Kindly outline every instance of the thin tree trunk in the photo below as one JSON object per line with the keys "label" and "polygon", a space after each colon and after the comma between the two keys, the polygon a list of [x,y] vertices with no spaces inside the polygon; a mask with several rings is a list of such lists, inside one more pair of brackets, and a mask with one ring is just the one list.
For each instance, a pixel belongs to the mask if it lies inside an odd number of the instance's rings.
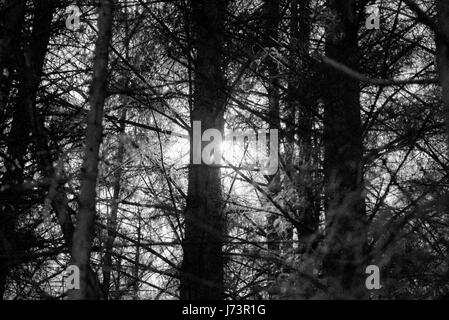
{"label": "thin tree trunk", "polygon": [[21,38],[25,12],[25,1],[17,0],[8,0],[1,4],[0,5],[0,85],[0,108],[6,108],[6,104],[10,89],[11,82],[14,75],[14,70],[19,64],[17,57],[19,57],[20,47],[22,42]]}
{"label": "thin tree trunk", "polygon": [[37,0],[35,12],[36,12],[33,27],[33,32],[30,38],[30,43],[25,54],[24,68],[22,71],[24,86],[24,93],[26,110],[27,114],[26,121],[29,125],[32,135],[32,140],[35,146],[35,154],[41,173],[51,181],[50,188],[47,197],[50,201],[51,205],[55,212],[63,234],[66,245],[70,251],[73,236],[74,228],[70,215],[74,213],[68,205],[68,200],[63,188],[59,183],[57,175],[53,165],[53,159],[49,144],[49,139],[45,132],[44,121],[36,107],[36,96],[41,77],[47,48],[51,32],[51,22],[57,6],[60,2],[52,0]]}
{"label": "thin tree trunk", "polygon": [[119,133],[118,138],[118,148],[116,156],[116,166],[114,174],[112,205],[110,214],[107,220],[107,239],[105,245],[105,253],[103,259],[103,283],[102,283],[104,298],[108,300],[111,279],[112,263],[112,255],[113,245],[117,229],[117,217],[120,201],[121,181],[123,173],[123,161],[125,152],[125,148],[123,136],[124,132],[125,132],[126,110],[123,110],[122,113]]}
{"label": "thin tree trunk", "polygon": [[300,164],[299,162],[300,172],[299,182],[300,194],[305,202],[300,209],[300,227],[298,231],[301,238],[314,240],[309,238],[317,233],[319,223],[320,206],[316,205],[319,201],[316,189],[317,181],[315,173],[318,171],[317,162],[313,155],[314,146],[312,142],[313,136],[314,116],[316,109],[316,103],[313,98],[313,84],[310,75],[314,73],[313,66],[308,58],[309,54],[311,28],[310,13],[310,0],[306,1],[301,1],[299,7],[299,19],[298,46],[297,50],[301,53],[299,64],[301,73],[308,73],[298,82],[297,94],[300,101],[299,110],[299,121],[297,129],[300,147],[299,152]]}
{"label": "thin tree trunk", "polygon": [[[437,54],[438,68],[442,90],[443,108],[445,117],[447,140],[447,144],[449,147],[449,43],[447,43],[442,39],[437,36],[436,40],[438,53]],[[449,1],[445,0],[437,0],[437,5],[438,25],[442,34],[446,35],[447,39],[449,36]],[[449,200],[448,203],[449,206]]]}
{"label": "thin tree trunk", "polygon": [[299,37],[301,33],[299,31],[299,23],[298,0],[291,0],[290,5],[290,17],[289,30],[290,34],[289,45],[289,58],[291,70],[289,70],[286,105],[286,118],[287,126],[286,130],[287,141],[285,149],[285,162],[287,166],[287,173],[291,178],[295,173],[294,166],[295,156],[294,158],[295,144],[295,137],[297,122],[296,118],[299,107],[299,101],[297,92],[298,88],[298,76],[296,71],[301,72],[301,66],[296,67],[301,58],[298,57],[299,41],[300,43]]}
{"label": "thin tree trunk", "polygon": [[[360,90],[358,81],[334,70],[327,69],[326,77],[328,81],[325,90],[324,133],[324,145],[325,153],[324,164],[326,203],[326,248],[327,252],[323,265],[330,289],[330,298],[351,298],[363,296],[364,283],[361,278],[364,272],[363,264],[365,237],[365,214],[363,193],[362,144],[362,138],[360,104]],[[346,65],[355,70],[359,70],[358,25],[356,7],[356,0],[327,0],[328,8],[332,18],[327,30],[326,41],[326,55]]]}
{"label": "thin tree trunk", "polygon": [[69,294],[70,299],[74,300],[97,299],[101,297],[95,289],[96,285],[89,276],[91,247],[92,246],[96,199],[96,185],[98,174],[99,151],[102,139],[103,129],[102,125],[107,86],[106,87],[109,45],[111,38],[113,14],[113,0],[101,0],[100,2],[98,22],[99,26],[98,36],[95,49],[93,81],[90,94],[90,109],[88,115],[88,120],[86,133],[85,152],[84,159],[81,171],[81,181],[79,201],[80,205],[76,226],[74,234],[71,253],[72,257],[71,263],[79,268],[80,272],[80,290],[71,290]]}
{"label": "thin tree trunk", "polygon": [[44,121],[36,108],[36,96],[41,77],[47,48],[51,32],[51,24],[54,13],[59,1],[49,0],[37,0],[36,7],[36,16],[33,26],[33,31],[28,49],[25,55],[25,68],[22,72],[26,90],[25,95],[27,114],[32,135],[32,139],[35,146],[35,153],[42,174],[48,178],[51,182],[49,191],[47,197],[56,213],[67,247],[70,248],[72,240],[74,228],[70,216],[67,197],[59,184],[58,177],[53,166],[53,160],[49,145],[48,138],[45,132]]}
{"label": "thin tree trunk", "polygon": [[134,263],[133,276],[134,280],[133,287],[133,300],[138,300],[139,298],[139,283],[140,282],[135,279],[139,279],[139,275],[140,255],[140,245],[142,238],[142,215],[140,210],[139,208],[137,216],[138,220],[138,224],[136,232],[137,232],[137,242],[135,250],[136,250],[134,258]]}
{"label": "thin tree trunk", "polygon": [[[203,164],[197,165],[191,164],[189,170],[187,204],[185,212],[185,237],[183,243],[184,257],[183,261],[180,288],[180,298],[194,300],[203,299],[207,300],[212,299],[219,300],[224,298],[223,277],[223,258],[222,247],[225,223],[220,175],[220,169]],[[225,104],[226,104],[224,70],[222,54],[223,45],[224,22],[227,0],[196,0],[191,2],[193,19],[194,37],[193,46],[196,50],[196,57],[194,63],[195,78],[194,83],[194,104],[191,116],[192,121],[201,121],[201,133],[210,128],[214,128],[223,132]],[[191,141],[191,163],[193,158],[192,139]]]}
{"label": "thin tree trunk", "polygon": [[[121,181],[123,174],[123,164],[125,152],[125,142],[124,137],[126,125],[127,112],[125,108],[121,113],[120,121],[120,126],[118,134],[118,147],[116,155],[116,168],[114,174],[112,206],[110,214],[107,220],[107,238],[105,246],[105,253],[103,259],[103,278],[102,289],[105,299],[109,299],[109,294],[111,283],[112,261],[113,245],[118,227],[117,217],[120,201]],[[128,21],[129,17],[128,6],[128,1],[124,0],[124,5],[124,37],[125,35],[124,45],[125,57],[126,61],[130,61],[129,52],[129,44],[132,36],[129,33],[129,28]],[[125,75],[123,76],[125,91],[129,90],[129,78],[125,70]],[[126,108],[128,100],[125,96],[122,99],[122,105]]]}
{"label": "thin tree trunk", "polygon": [[[279,67],[275,52],[279,49],[278,40],[279,33],[278,31],[280,20],[280,9],[278,0],[265,0],[263,4],[263,43],[264,49],[269,53],[265,61],[267,83],[266,83],[268,106],[268,110],[267,114],[269,129],[273,129],[280,130],[280,98]],[[276,214],[268,214],[267,219],[267,247],[270,253],[274,256],[280,256],[282,248],[281,241],[285,238],[280,230],[276,220],[282,218]],[[271,197],[275,197],[281,190],[280,174],[278,170],[277,174],[266,176],[268,184],[268,191]],[[268,279],[271,283],[275,283],[277,275],[281,272],[282,267],[276,260],[268,266]],[[267,138],[267,148],[270,149],[270,142]],[[270,295],[274,292],[270,289]]]}
{"label": "thin tree trunk", "polygon": [[[275,57],[275,54],[269,54],[266,60],[266,64],[268,80],[267,88],[268,104],[268,116],[270,129],[279,129],[280,125],[279,109],[280,99],[279,69],[278,62]],[[264,11],[264,44],[265,50],[272,51],[279,49],[278,40],[278,31],[280,20],[280,15],[279,0],[266,0],[264,3],[263,13]]]}
{"label": "thin tree trunk", "polygon": [[[295,206],[295,214],[299,217],[298,230],[298,236],[309,244],[310,237],[316,234],[318,228],[320,211],[316,188],[317,180],[315,174],[317,161],[313,156],[313,145],[312,141],[313,135],[314,116],[316,108],[316,103],[313,98],[313,87],[311,77],[313,73],[311,61],[309,54],[311,29],[310,12],[310,0],[299,1],[291,0],[291,12],[290,31],[291,35],[290,46],[290,55],[291,67],[295,68],[288,80],[287,103],[287,137],[289,141],[286,150],[286,162],[288,166],[288,173],[295,185],[296,190],[301,200],[300,204]],[[299,146],[295,154],[295,142]]]}
{"label": "thin tree trunk", "polygon": [[[267,77],[268,117],[270,130],[275,129],[279,130],[280,126],[280,88],[278,76],[279,72],[278,63],[273,54],[269,54],[266,60]],[[277,43],[278,35],[278,29],[280,21],[279,0],[265,0],[263,7],[264,37],[264,46],[265,50],[270,51],[278,50],[279,47]],[[279,216],[274,214],[269,214],[267,221],[267,233],[268,249],[274,253],[278,254],[280,249],[280,241],[282,238],[275,226],[275,221]],[[278,173],[272,176],[267,176],[269,184],[269,192],[273,195],[280,191],[280,176]],[[268,140],[266,148],[270,148],[270,143]]]}

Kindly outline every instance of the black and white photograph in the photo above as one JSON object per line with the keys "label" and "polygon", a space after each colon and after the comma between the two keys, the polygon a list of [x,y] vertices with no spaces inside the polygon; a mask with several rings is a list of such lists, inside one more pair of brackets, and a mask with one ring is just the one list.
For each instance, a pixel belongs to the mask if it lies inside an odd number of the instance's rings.
{"label": "black and white photograph", "polygon": [[102,300],[177,301],[165,308],[178,319],[235,318],[267,319],[275,314],[269,303],[288,301],[287,307],[299,308],[301,301],[328,300],[448,300],[449,292],[449,0],[0,0],[0,300]]}

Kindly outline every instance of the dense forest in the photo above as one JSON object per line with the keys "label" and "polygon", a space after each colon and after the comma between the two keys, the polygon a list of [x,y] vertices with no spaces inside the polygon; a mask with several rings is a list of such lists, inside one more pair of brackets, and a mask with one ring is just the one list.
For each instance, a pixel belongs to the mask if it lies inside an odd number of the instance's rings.
{"label": "dense forest", "polygon": [[0,299],[210,300],[411,299],[449,299],[449,0],[69,0],[1,0],[0,5]]}

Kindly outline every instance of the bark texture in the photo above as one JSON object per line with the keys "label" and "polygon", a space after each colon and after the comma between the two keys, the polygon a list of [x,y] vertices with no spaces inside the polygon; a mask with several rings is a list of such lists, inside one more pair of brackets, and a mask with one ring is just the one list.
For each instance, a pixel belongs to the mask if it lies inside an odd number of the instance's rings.
{"label": "bark texture", "polygon": [[71,263],[79,267],[80,271],[80,290],[72,290],[69,294],[70,299],[75,300],[98,299],[101,297],[97,289],[98,285],[92,275],[89,264],[92,244],[94,223],[96,211],[95,207],[96,203],[96,185],[98,174],[99,151],[102,140],[103,129],[102,125],[107,87],[106,83],[107,79],[109,47],[111,37],[113,14],[113,0],[100,0],[98,23],[98,36],[95,47],[94,68],[93,80],[90,95],[90,109],[88,115],[88,121],[86,133],[85,152],[84,159],[81,171],[81,181],[79,201],[80,205],[71,251],[72,259]]}
{"label": "bark texture", "polygon": [[[442,38],[437,36],[437,54],[438,68],[442,90],[443,110],[445,117],[446,128],[447,138],[447,144],[449,147],[449,43],[445,42]],[[449,35],[449,1],[445,0],[438,0],[437,5],[438,25],[440,28],[440,33],[445,35],[445,38],[448,39]]]}
{"label": "bark texture", "polygon": [[[185,212],[185,237],[183,243],[184,257],[182,267],[180,290],[181,299],[200,300],[219,300],[224,298],[223,277],[223,256],[222,247],[225,224],[220,173],[220,169],[215,167],[202,164],[190,166],[189,173],[187,205]],[[192,47],[197,51],[194,63],[194,103],[191,117],[192,121],[201,121],[202,132],[212,127],[223,132],[226,98],[225,94],[226,82],[224,77],[223,52],[224,23],[227,0],[200,0],[191,2],[194,38]],[[193,156],[192,140],[191,142],[191,160]]]}
{"label": "bark texture", "polygon": [[[365,215],[363,193],[362,144],[362,136],[360,106],[360,90],[358,81],[340,72],[328,68],[326,73],[327,80],[324,111],[324,146],[325,152],[324,163],[326,206],[326,233],[324,269],[330,288],[330,298],[353,298],[363,296],[364,282],[361,278],[364,272],[363,260],[362,260],[365,241]],[[359,70],[358,23],[356,9],[357,0],[331,0],[327,2],[331,21],[328,26],[326,40],[326,55],[355,70]]]}
{"label": "bark texture", "polygon": [[126,111],[125,109],[122,113],[118,140],[118,146],[116,156],[116,168],[113,177],[113,192],[111,210],[107,220],[107,239],[105,245],[105,251],[103,259],[103,269],[102,267],[103,279],[102,287],[104,298],[108,300],[111,282],[113,244],[116,236],[118,219],[117,218],[120,200],[121,185],[121,181],[123,174],[123,163],[125,152],[125,148],[123,136],[125,131]]}
{"label": "bark texture", "polygon": [[[266,85],[268,102],[268,109],[269,129],[280,129],[280,87],[278,78],[279,72],[278,63],[275,57],[275,50],[277,51],[279,47],[277,43],[278,37],[278,30],[280,21],[279,4],[279,0],[266,0],[263,5],[264,39],[264,50],[271,53],[266,57],[266,71],[267,81]],[[275,225],[275,221],[279,216],[275,214],[269,214],[267,220],[267,233],[268,249],[277,255],[281,249],[280,241],[284,239]],[[274,197],[280,190],[280,174],[265,177],[270,185],[268,192]],[[270,148],[270,142],[267,138],[267,148]]]}

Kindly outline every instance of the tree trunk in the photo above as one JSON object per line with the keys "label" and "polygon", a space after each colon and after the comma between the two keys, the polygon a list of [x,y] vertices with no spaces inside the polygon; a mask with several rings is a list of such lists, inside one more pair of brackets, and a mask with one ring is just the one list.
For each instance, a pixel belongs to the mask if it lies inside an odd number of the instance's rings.
{"label": "tree trunk", "polygon": [[139,281],[135,279],[139,279],[139,275],[140,255],[141,255],[140,251],[140,245],[142,238],[142,214],[139,208],[137,216],[138,220],[138,224],[136,232],[137,234],[137,241],[135,250],[136,250],[134,257],[133,279],[133,300],[139,300]]}
{"label": "tree trunk", "polygon": [[[114,170],[113,181],[113,194],[110,214],[107,219],[107,239],[105,245],[105,251],[103,259],[103,265],[102,269],[103,275],[102,291],[105,299],[109,299],[110,294],[109,294],[111,283],[113,244],[115,240],[118,226],[117,217],[120,201],[121,181],[123,174],[123,164],[125,153],[125,142],[124,138],[126,126],[125,122],[127,115],[127,110],[125,109],[121,111],[120,124],[118,135],[118,146],[116,154],[116,169]],[[128,5],[128,1],[126,0],[124,2],[123,14],[124,16],[124,48],[126,61],[130,61],[129,50],[129,46],[132,36],[129,32],[129,26],[128,22],[129,18]],[[129,78],[128,73],[126,70],[123,76],[123,80],[125,91],[129,91]],[[128,97],[124,96],[122,98],[122,105],[126,108],[128,101]]]}
{"label": "tree trunk", "polygon": [[50,201],[52,207],[55,212],[63,234],[66,245],[70,250],[74,231],[74,227],[70,215],[74,212],[68,205],[68,200],[63,188],[59,183],[57,175],[53,165],[54,161],[49,143],[49,138],[45,132],[44,120],[36,106],[36,96],[42,74],[47,48],[51,33],[51,22],[57,6],[60,2],[52,0],[37,0],[35,11],[36,11],[30,43],[24,55],[26,60],[23,63],[22,75],[23,87],[24,104],[27,115],[24,122],[26,122],[32,134],[32,141],[35,147],[35,157],[38,163],[42,175],[48,178],[50,182],[50,187],[47,197]]}
{"label": "tree trunk", "polygon": [[[222,247],[225,224],[220,174],[220,169],[203,163],[198,165],[191,164],[189,170],[187,205],[185,211],[185,237],[182,245],[184,254],[180,287],[180,299],[199,300],[197,299],[216,300],[224,299],[223,278],[223,258]],[[224,23],[227,0],[196,0],[191,2],[193,21],[194,35],[193,46],[196,50],[194,65],[195,78],[194,83],[194,102],[191,121],[201,121],[201,133],[210,128],[214,128],[223,132],[226,99],[225,92],[226,84],[222,54],[223,46]],[[191,137],[191,163],[193,159],[193,141]],[[201,150],[206,144],[202,143]]]}
{"label": "tree trunk", "polygon": [[308,58],[309,54],[311,28],[310,13],[310,0],[305,1],[301,1],[299,8],[300,15],[299,20],[298,50],[301,54],[299,66],[302,74],[307,73],[298,83],[297,93],[300,101],[299,110],[299,121],[297,130],[299,141],[299,164],[300,170],[299,185],[301,198],[304,200],[304,204],[300,209],[299,237],[313,241],[310,237],[316,234],[318,229],[320,212],[319,197],[316,190],[317,182],[317,178],[316,174],[318,170],[317,165],[318,161],[314,155],[314,151],[317,147],[313,145],[313,137],[314,117],[317,110],[316,102],[313,98],[314,95],[312,75],[314,72],[313,65]]}
{"label": "tree trunk", "polygon": [[110,214],[107,220],[107,239],[105,245],[105,253],[103,259],[103,282],[102,284],[104,297],[107,301],[109,294],[112,266],[112,257],[113,245],[117,229],[117,217],[120,201],[121,181],[123,173],[123,162],[125,151],[124,141],[123,136],[125,132],[126,110],[123,110],[122,113],[119,133],[118,138],[118,147],[116,157],[116,166],[113,177],[113,194]]}
{"label": "tree trunk", "polygon": [[[310,0],[304,1],[291,0],[290,43],[290,62],[293,69],[288,80],[287,104],[287,137],[290,142],[286,149],[286,162],[288,166],[288,173],[294,182],[295,188],[301,200],[301,204],[294,207],[299,220],[298,227],[298,236],[309,244],[318,229],[320,211],[319,198],[316,190],[317,180],[316,174],[318,170],[316,157],[314,157],[313,134],[314,116],[316,112],[316,102],[313,98],[316,91],[312,82],[313,66],[309,54],[311,29],[310,12]],[[295,150],[295,142],[298,146],[296,154]]]}
{"label": "tree trunk", "polygon": [[0,86],[0,108],[6,108],[6,104],[10,89],[11,82],[14,75],[14,69],[18,66],[19,62],[18,59],[20,50],[22,31],[26,6],[25,5],[25,1],[17,0],[2,1],[0,5]]}
{"label": "tree trunk", "polygon": [[[325,87],[324,134],[324,147],[325,151],[324,164],[326,204],[326,255],[324,261],[324,268],[330,290],[330,298],[350,298],[359,297],[363,294],[364,284],[361,277],[364,271],[363,260],[363,252],[365,241],[365,214],[363,193],[362,140],[360,105],[360,90],[358,81],[342,73],[328,68],[325,74],[328,82]],[[359,70],[358,25],[356,7],[356,0],[328,0],[328,8],[332,18],[327,30],[325,51],[327,56],[342,63],[355,70]]]}
{"label": "tree trunk", "polygon": [[[27,146],[28,127],[23,119],[26,119],[25,111],[22,103],[17,103],[13,115],[12,126],[7,138],[7,159],[5,159],[5,165],[6,171],[2,178],[1,184],[0,217],[0,299],[3,299],[6,287],[6,283],[12,261],[14,250],[15,227],[18,214],[22,205],[22,195],[13,189],[21,185],[24,179],[24,158],[26,154]],[[24,20],[25,6],[23,2],[19,1],[7,1],[1,5],[0,22],[0,109],[6,109],[11,85],[14,74],[14,70],[17,66],[17,61],[13,58],[18,56],[20,49],[22,27]]]}
{"label": "tree trunk", "polygon": [[95,49],[93,81],[90,94],[90,109],[88,113],[88,120],[86,133],[85,152],[84,159],[81,171],[81,181],[79,201],[80,205],[72,246],[72,259],[71,263],[79,268],[80,272],[80,290],[70,290],[69,297],[73,300],[98,299],[100,296],[96,289],[96,285],[90,275],[90,258],[93,234],[93,230],[95,217],[96,193],[96,185],[98,174],[99,151],[102,139],[103,129],[102,125],[107,86],[106,87],[109,47],[112,31],[113,9],[113,0],[101,0],[100,2],[98,22],[99,26],[98,36]]}
{"label": "tree trunk", "polygon": [[[437,56],[438,68],[442,90],[443,108],[445,117],[447,140],[447,144],[449,147],[449,43],[447,43],[442,39],[437,36],[436,42],[437,44]],[[445,0],[437,0],[437,5],[438,25],[442,34],[446,35],[447,39],[449,36],[449,1]]]}
{"label": "tree trunk", "polygon": [[[30,43],[26,45],[22,36],[22,27],[25,11],[25,1],[9,1],[5,4],[8,9],[2,10],[1,20],[3,33],[0,38],[0,53],[1,87],[0,98],[2,107],[6,107],[7,98],[10,89],[11,79],[17,77],[18,83],[18,93],[15,98],[15,106],[12,124],[7,142],[9,158],[6,165],[7,170],[2,180],[2,186],[8,187],[2,196],[7,203],[1,202],[0,223],[0,236],[1,240],[0,251],[1,258],[0,263],[0,296],[3,297],[6,277],[8,273],[8,266],[13,264],[12,258],[7,257],[13,253],[16,221],[26,207],[26,203],[23,198],[23,194],[16,189],[24,183],[24,172],[25,158],[29,142],[29,134],[32,121],[29,110],[34,108],[35,99],[40,81],[45,57],[50,36],[51,23],[57,1],[45,0],[36,0],[33,16],[33,26]],[[15,68],[19,74],[12,74]]]}
{"label": "tree trunk", "polygon": [[[279,0],[265,0],[263,4],[263,19],[262,23],[264,28],[263,33],[263,45],[264,49],[268,54],[265,60],[265,69],[267,97],[268,104],[267,113],[268,125],[270,130],[280,130],[280,90],[279,75],[280,71],[276,57],[276,53],[279,49],[278,40],[279,35],[280,11]],[[267,248],[273,257],[278,257],[282,252],[282,240],[288,238],[283,235],[276,223],[277,219],[282,219],[279,215],[270,213],[267,217],[267,224],[266,228],[267,240]],[[267,175],[268,189],[270,196],[274,198],[281,190],[281,179],[279,171],[273,175]],[[278,262],[276,258],[273,262],[269,261],[268,270],[268,281],[275,284],[277,275],[282,272],[282,266]],[[267,149],[271,148],[269,139],[267,139]],[[268,201],[264,199],[264,205],[268,205]],[[271,296],[272,290],[269,290]]]}
{"label": "tree trunk", "polygon": [[[278,64],[273,54],[269,54],[266,59],[266,65],[268,109],[269,130],[275,129],[279,130],[280,126],[280,99],[279,71]],[[263,13],[264,33],[263,37],[264,49],[268,52],[273,52],[279,48],[277,43],[280,18],[279,7],[279,0],[265,0],[263,6]],[[267,220],[267,233],[268,249],[278,255],[280,248],[280,241],[282,237],[275,226],[275,221],[279,216],[274,214],[269,214]],[[278,174],[271,176],[267,176],[268,183],[272,186],[269,190],[279,190],[279,187],[273,185],[280,185],[280,176]],[[270,143],[267,138],[267,148],[270,148]]]}

